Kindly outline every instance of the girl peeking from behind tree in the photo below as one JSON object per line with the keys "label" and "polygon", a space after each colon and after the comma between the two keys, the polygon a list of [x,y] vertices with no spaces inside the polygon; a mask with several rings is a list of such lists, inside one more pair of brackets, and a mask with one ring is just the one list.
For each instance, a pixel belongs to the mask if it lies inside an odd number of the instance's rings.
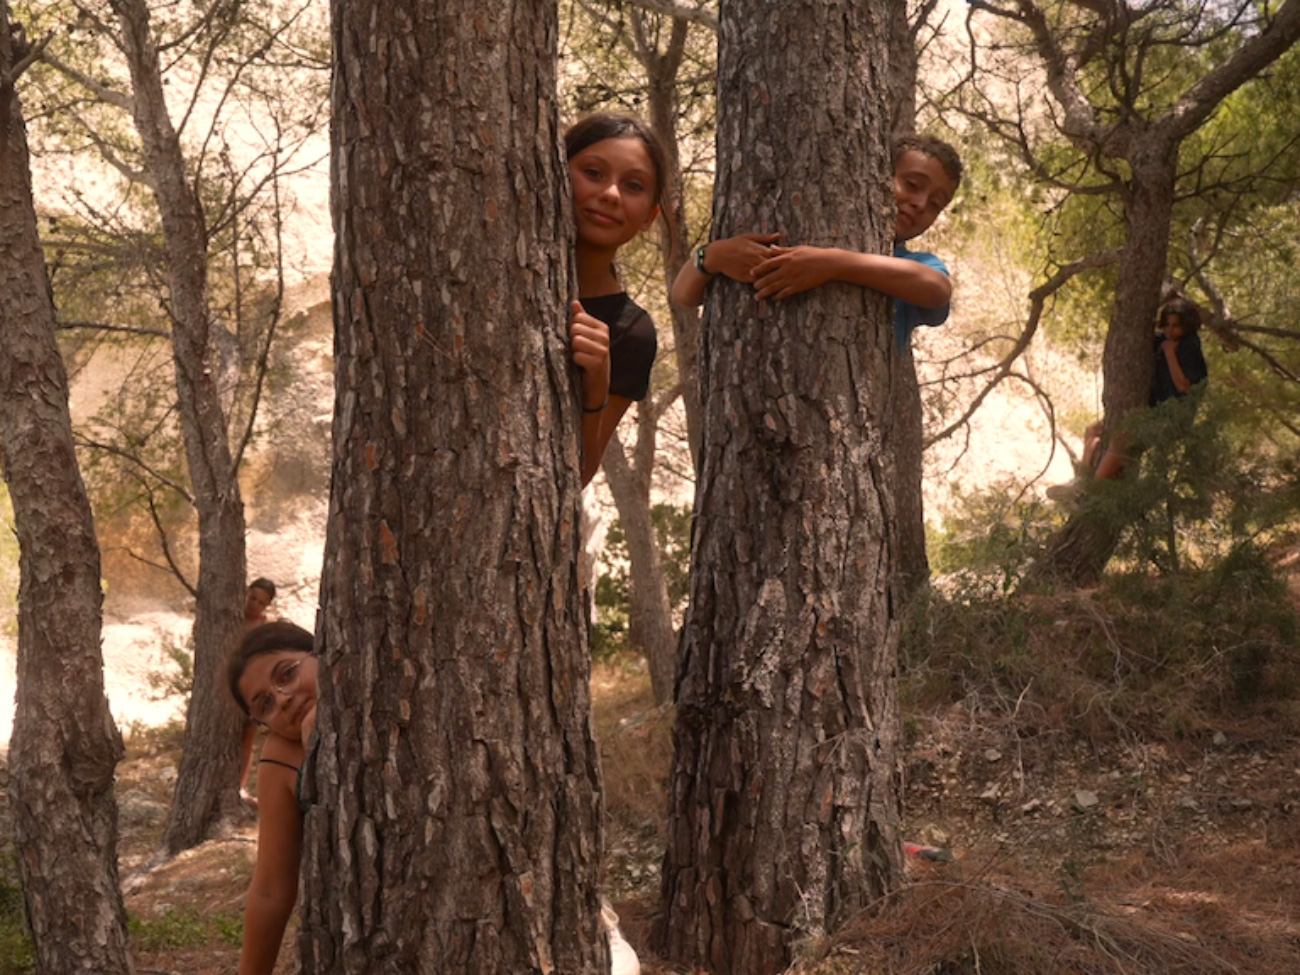
{"label": "girl peeking from behind tree", "polygon": [[317,658],[313,655],[313,635],[290,622],[276,621],[249,630],[228,664],[229,690],[244,713],[268,731],[257,768],[258,824],[257,858],[247,897],[239,975],[269,975],[274,969],[283,935],[297,898],[304,816],[299,799],[299,779],[307,742],[315,725],[317,701]]}
{"label": "girl peeking from behind tree", "polygon": [[657,350],[655,326],[647,312],[632,301],[621,283],[614,262],[619,248],[652,225],[660,212],[666,179],[664,151],[654,134],[641,120],[602,112],[582,118],[564,134],[571,183],[576,227],[576,260],[579,298],[570,305],[570,336],[573,360],[582,370],[582,485],[592,480],[616,426],[632,402],[645,399]]}

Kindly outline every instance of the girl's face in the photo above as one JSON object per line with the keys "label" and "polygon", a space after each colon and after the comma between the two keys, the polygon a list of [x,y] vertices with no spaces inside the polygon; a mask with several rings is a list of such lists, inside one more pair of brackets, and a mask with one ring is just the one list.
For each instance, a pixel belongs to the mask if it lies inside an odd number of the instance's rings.
{"label": "girl's face", "polygon": [[569,160],[578,242],[592,246],[616,249],[650,226],[659,213],[655,202],[658,189],[654,166],[645,144],[635,135],[602,140],[580,151]]}
{"label": "girl's face", "polygon": [[302,720],[316,706],[318,659],[305,651],[287,649],[259,655],[249,660],[238,682],[240,692],[248,706],[251,717],[282,737],[292,740],[301,740]]}
{"label": "girl's face", "polygon": [[1184,335],[1186,331],[1177,312],[1166,313],[1164,325],[1164,331],[1167,338],[1176,340],[1180,340]]}

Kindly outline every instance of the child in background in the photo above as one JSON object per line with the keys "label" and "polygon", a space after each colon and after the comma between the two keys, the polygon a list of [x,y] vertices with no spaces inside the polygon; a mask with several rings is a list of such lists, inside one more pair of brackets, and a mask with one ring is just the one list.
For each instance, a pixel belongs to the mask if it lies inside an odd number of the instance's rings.
{"label": "child in background", "polygon": [[[1164,305],[1159,314],[1161,328],[1154,335],[1154,365],[1148,403],[1152,408],[1168,400],[1183,398],[1198,384],[1208,380],[1208,371],[1198,333],[1201,325],[1200,311],[1192,302],[1175,296]],[[1139,453],[1142,445],[1133,446],[1124,430],[1116,431],[1109,443],[1103,446],[1104,421],[1097,420],[1085,429],[1081,471],[1071,482],[1046,488],[1047,497],[1058,502],[1077,499],[1088,479],[1114,480],[1121,476],[1131,453]]]}
{"label": "child in background", "polygon": [[792,247],[778,246],[779,235],[748,233],[711,242],[697,249],[694,261],[683,266],[674,283],[671,298],[675,304],[689,306],[701,304],[709,281],[718,273],[753,285],[758,299],[782,300],[833,280],[875,289],[895,299],[894,330],[898,350],[906,348],[912,331],[920,325],[938,326],[947,320],[952,289],[946,266],[933,254],[908,250],[905,243],[926,231],[951,201],[960,183],[963,166],[957,153],[949,144],[930,137],[909,136],[896,139],[893,149],[893,181],[897,210],[893,255],[868,254],[842,249],[804,245]]}
{"label": "child in background", "polygon": [[659,214],[666,180],[665,155],[655,135],[643,122],[626,116],[604,113],[584,117],[564,134],[575,213],[578,299],[570,305],[570,336],[573,360],[582,370],[582,482],[585,486],[594,475],[615,428],[631,403],[648,395],[651,369],[658,349],[655,328],[650,316],[630,299],[619,279],[614,262],[618,249],[652,225]]}

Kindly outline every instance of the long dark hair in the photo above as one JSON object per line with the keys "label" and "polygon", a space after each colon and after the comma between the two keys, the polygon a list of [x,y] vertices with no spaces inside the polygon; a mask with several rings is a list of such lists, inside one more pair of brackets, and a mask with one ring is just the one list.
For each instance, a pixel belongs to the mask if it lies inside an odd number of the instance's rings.
{"label": "long dark hair", "polygon": [[564,133],[566,160],[571,160],[577,154],[601,141],[614,138],[637,138],[643,143],[652,162],[656,184],[654,197],[661,214],[666,214],[666,203],[668,171],[666,154],[660,141],[651,128],[642,121],[634,117],[615,113],[602,112],[587,115],[576,122]]}
{"label": "long dark hair", "polygon": [[1174,297],[1165,303],[1159,314],[1159,326],[1163,329],[1168,315],[1173,314],[1178,318],[1187,335],[1196,335],[1199,331],[1202,321],[1199,309],[1193,302],[1181,297]]}
{"label": "long dark hair", "polygon": [[235,701],[246,715],[250,713],[250,709],[239,689],[239,682],[250,661],[259,656],[282,651],[301,651],[310,654],[314,652],[314,635],[289,621],[275,621],[257,627],[249,631],[229,659],[227,671],[229,689]]}

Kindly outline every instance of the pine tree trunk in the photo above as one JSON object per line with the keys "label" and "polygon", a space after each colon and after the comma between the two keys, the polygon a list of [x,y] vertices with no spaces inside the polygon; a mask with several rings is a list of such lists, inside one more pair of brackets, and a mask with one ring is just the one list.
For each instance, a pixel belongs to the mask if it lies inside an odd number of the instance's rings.
{"label": "pine tree trunk", "polygon": [[557,23],[555,5],[449,0],[434,8],[396,7],[378,0],[334,0],[332,205],[337,243],[333,281],[336,346],[333,482],[322,593],[320,709],[317,751],[309,763],[301,947],[303,973],[594,973],[607,971],[607,951],[597,931],[601,780],[590,720],[588,651],[579,575],[578,424],[564,310],[571,279],[568,185],[560,152],[555,95]]}
{"label": "pine tree trunk", "polygon": [[[1107,334],[1103,358],[1103,400],[1107,440],[1114,437],[1125,417],[1148,406],[1153,368],[1153,336],[1166,268],[1174,199],[1178,146],[1160,138],[1158,130],[1137,147],[1131,157],[1133,176],[1125,209],[1126,246],[1121,260],[1114,316]],[[1048,543],[1046,553],[1032,568],[1031,579],[1087,586],[1096,585],[1128,525],[1117,520],[1108,505],[1103,511],[1085,502]],[[1129,474],[1138,461],[1134,454],[1126,463]]]}
{"label": "pine tree trunk", "polygon": [[[894,558],[887,520],[890,486],[882,442],[896,357],[886,299],[865,289],[833,284],[783,302],[756,306],[749,286],[718,280],[710,288],[701,364],[705,417],[693,550],[692,599],[683,637],[664,887],[665,945],[671,960],[720,973],[759,975],[784,969],[795,941],[822,934],[896,885],[901,876],[899,731],[896,692],[897,620],[888,594]],[[790,240],[885,253],[892,229],[885,59],[887,4],[880,0],[767,0],[723,5],[720,26],[718,161],[714,220],[720,234],[780,227]]]}
{"label": "pine tree trunk", "polygon": [[76,459],[69,412],[67,376],[54,338],[55,312],[37,231],[24,124],[16,91],[2,81],[13,64],[7,4],[0,0],[0,450],[20,548],[19,636],[17,705],[9,758],[15,844],[39,975],[131,973],[125,911],[118,883],[114,773],[124,749],[104,692],[101,629],[100,557],[89,503]]}
{"label": "pine tree trunk", "polygon": [[144,0],[110,0],[119,22],[132,82],[134,120],[161,220],[167,267],[178,407],[199,533],[198,595],[194,628],[194,682],[188,709],[182,759],[162,846],[171,855],[204,841],[222,821],[237,815],[240,808],[238,792],[239,742],[243,720],[224,685],[225,660],[241,636],[246,577],[243,507],[221,399],[212,331],[215,327],[208,303],[206,230],[197,195],[189,183],[180,141],[168,115],[158,49],[153,39],[149,10]]}
{"label": "pine tree trunk", "polygon": [[651,513],[650,472],[653,467],[657,420],[648,415],[654,412],[648,402],[642,404],[638,416],[638,440],[635,452],[637,466],[632,468],[617,432],[606,450],[603,466],[628,546],[629,571],[629,634],[631,643],[642,650],[646,657],[656,705],[672,703],[674,691],[677,640],[673,625],[667,580],[655,535]]}

